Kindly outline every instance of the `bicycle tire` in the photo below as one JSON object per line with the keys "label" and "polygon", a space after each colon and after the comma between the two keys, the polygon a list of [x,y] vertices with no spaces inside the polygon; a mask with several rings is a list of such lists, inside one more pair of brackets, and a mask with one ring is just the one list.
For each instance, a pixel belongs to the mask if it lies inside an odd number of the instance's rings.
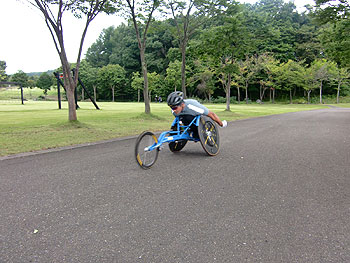
{"label": "bicycle tire", "polygon": [[214,156],[218,154],[220,149],[220,145],[219,132],[217,126],[209,117],[205,116],[201,116],[198,128],[198,132],[201,144],[206,153],[211,156]]}
{"label": "bicycle tire", "polygon": [[151,146],[157,143],[158,141],[157,137],[153,133],[149,131],[145,131],[139,135],[136,141],[135,148],[135,155],[136,161],[139,166],[144,169],[148,169],[153,165],[154,165],[158,157],[159,149],[157,148],[151,151],[147,151],[146,149]]}
{"label": "bicycle tire", "polygon": [[[182,150],[185,146],[187,144],[187,140],[177,140],[179,141],[172,142],[171,141],[168,145],[171,152],[178,152]],[[172,127],[173,132],[174,131],[177,131],[177,127],[175,126],[176,127]]]}

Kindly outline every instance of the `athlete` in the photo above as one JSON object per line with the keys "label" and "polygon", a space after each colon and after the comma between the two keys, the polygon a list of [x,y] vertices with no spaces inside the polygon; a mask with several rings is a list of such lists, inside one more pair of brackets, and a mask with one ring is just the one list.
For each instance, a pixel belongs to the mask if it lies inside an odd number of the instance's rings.
{"label": "athlete", "polygon": [[205,115],[209,117],[219,125],[224,128],[228,125],[226,120],[221,121],[218,116],[214,113],[210,111],[196,100],[192,99],[183,99],[183,93],[178,91],[174,92],[170,93],[167,99],[167,104],[172,110],[173,116],[179,116],[181,121],[186,125],[187,125],[192,121],[195,116],[201,115]]}

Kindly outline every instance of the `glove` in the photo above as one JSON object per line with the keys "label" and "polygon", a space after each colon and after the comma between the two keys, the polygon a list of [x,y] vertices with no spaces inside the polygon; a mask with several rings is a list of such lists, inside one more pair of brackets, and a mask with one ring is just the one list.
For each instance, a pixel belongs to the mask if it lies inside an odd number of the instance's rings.
{"label": "glove", "polygon": [[225,120],[223,120],[222,123],[223,124],[222,127],[223,128],[227,127],[227,121]]}

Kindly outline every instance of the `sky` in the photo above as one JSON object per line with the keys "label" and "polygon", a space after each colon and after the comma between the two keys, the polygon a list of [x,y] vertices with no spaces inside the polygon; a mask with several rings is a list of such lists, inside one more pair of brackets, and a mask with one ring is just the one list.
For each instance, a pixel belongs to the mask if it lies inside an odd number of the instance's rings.
{"label": "sky", "polygon": [[[28,5],[25,0],[0,0],[0,32],[1,36],[0,45],[0,60],[5,61],[7,66],[6,71],[7,74],[13,74],[21,70],[27,73],[32,72],[45,72],[48,70],[53,70],[60,67],[60,61],[51,36],[49,31],[39,11]],[[80,40],[84,26],[84,19],[76,19],[67,12],[63,17],[64,41],[69,62],[76,62]],[[112,26],[116,27],[124,21],[116,16],[109,16],[101,13],[93,20],[89,26],[83,47],[83,57],[89,47],[96,41],[103,29]],[[296,0],[294,1],[299,11],[303,11],[302,7],[307,4],[313,4],[314,0]],[[252,3],[257,2],[254,0],[241,0],[240,2]]]}

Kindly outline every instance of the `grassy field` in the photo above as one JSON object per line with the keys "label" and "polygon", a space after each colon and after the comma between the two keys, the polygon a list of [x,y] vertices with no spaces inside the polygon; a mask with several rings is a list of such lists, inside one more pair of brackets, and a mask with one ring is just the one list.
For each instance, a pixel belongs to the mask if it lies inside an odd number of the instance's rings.
{"label": "grassy field", "polygon": [[[36,100],[41,96],[45,96],[49,101],[50,100],[57,100],[57,88],[53,88],[50,90],[48,90],[46,97],[44,94],[43,90],[38,88],[31,88],[33,89],[27,88],[23,88],[23,93],[24,99],[29,100]],[[19,88],[18,87],[14,87],[8,88],[1,87],[0,90],[0,100],[21,100],[21,92]],[[64,95],[64,91],[61,87],[62,98]]]}
{"label": "grassy field", "polygon": [[[26,101],[23,106],[17,101],[0,101],[0,156],[4,156],[19,153],[59,147],[103,140],[127,136],[136,135],[145,130],[159,131],[164,130],[168,130],[173,118],[169,109],[165,103],[160,104],[154,103],[151,104],[152,116],[144,115],[144,103],[114,103],[110,102],[98,103],[101,110],[96,110],[91,102],[79,102],[80,108],[77,112],[78,118],[78,122],[68,122],[68,116],[67,103],[63,101],[61,110],[58,110],[58,105],[56,101]],[[229,121],[267,115],[299,111],[318,109],[326,107],[321,105],[270,105],[266,104],[262,105],[254,104],[247,105],[243,104],[237,105],[231,105],[231,112],[225,111],[225,105],[221,104],[208,104],[207,107],[216,113],[221,119],[225,119]]]}

